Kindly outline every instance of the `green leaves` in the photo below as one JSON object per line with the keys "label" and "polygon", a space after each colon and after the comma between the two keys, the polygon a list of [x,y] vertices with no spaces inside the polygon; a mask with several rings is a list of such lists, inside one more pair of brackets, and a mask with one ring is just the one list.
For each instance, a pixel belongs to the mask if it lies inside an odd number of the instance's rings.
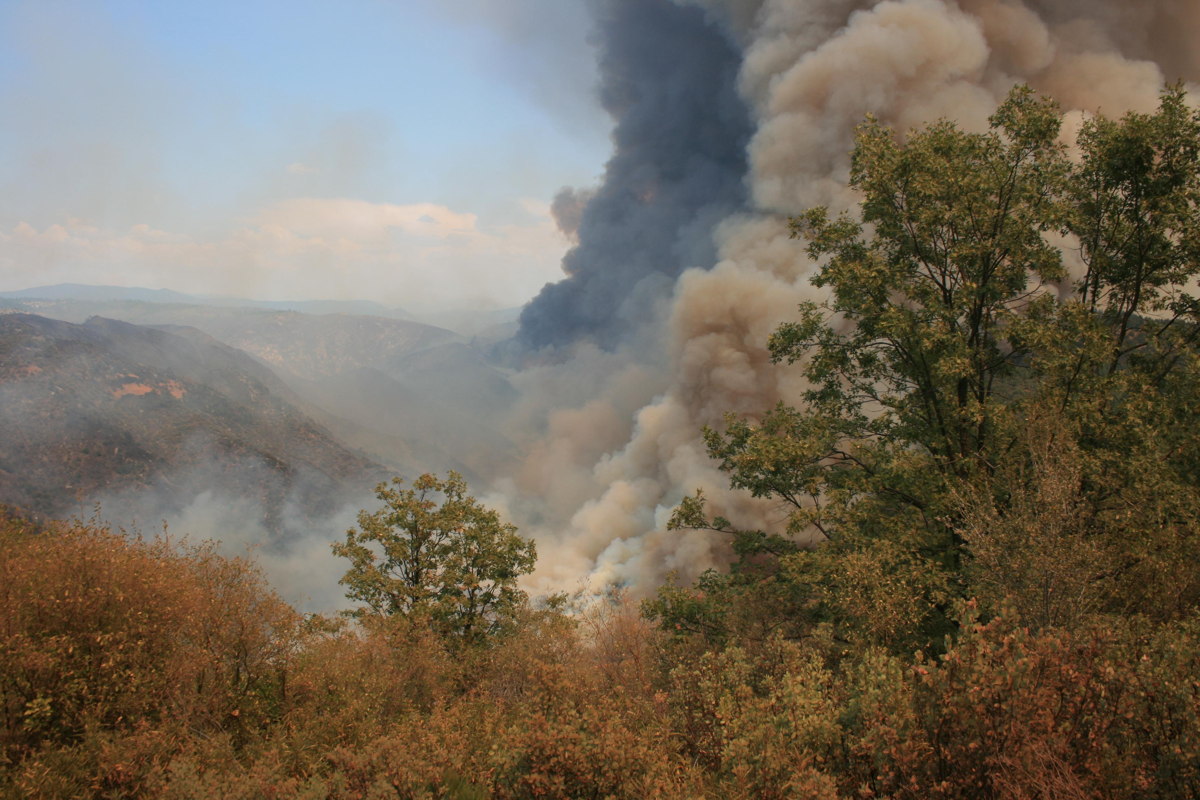
{"label": "green leaves", "polygon": [[1079,240],[1086,271],[1077,287],[1083,302],[1107,321],[1112,329],[1108,372],[1115,372],[1127,358],[1156,366],[1170,362],[1180,345],[1193,341],[1197,310],[1193,280],[1200,272],[1200,245],[1195,234],[1200,226],[1200,112],[1186,107],[1184,88],[1177,86],[1164,91],[1159,111],[1155,115],[1130,114],[1118,121],[1097,117],[1085,123],[1078,140],[1084,157],[1070,187],[1071,210],[1067,226]]}
{"label": "green leaves", "polygon": [[770,343],[776,360],[803,360],[815,389],[805,397],[808,406],[837,411],[850,435],[876,434],[907,439],[931,453],[941,465],[956,470],[988,449],[990,407],[997,379],[1008,373],[1021,354],[1004,330],[1009,318],[1019,313],[1041,283],[1062,277],[1061,255],[1043,239],[1060,217],[1056,200],[1068,170],[1063,148],[1055,143],[1059,117],[1052,103],[1034,98],[1027,90],[1015,92],[993,118],[992,132],[968,135],[944,120],[915,133],[902,145],[889,130],[870,120],[859,129],[850,184],[863,193],[862,220],[872,226],[872,234],[846,216],[830,221],[824,208],[809,211],[793,224],[793,232],[808,239],[810,256],[828,259],[813,282],[831,289],[828,304],[801,307],[801,322],[782,326]]}
{"label": "green leaves", "polygon": [[[1040,591],[1088,598],[1079,608],[1112,612],[1122,604],[1154,616],[1182,615],[1196,603],[1197,584],[1182,565],[1192,563],[1200,492],[1200,441],[1193,422],[1200,409],[1200,298],[1200,111],[1188,107],[1182,87],[1167,88],[1157,113],[1087,120],[1070,157],[1059,137],[1062,116],[1054,102],[1019,86],[997,110],[986,133],[967,133],[945,119],[900,137],[871,118],[858,129],[849,184],[861,194],[860,214],[834,217],[820,207],[792,219],[792,231],[820,266],[812,283],[827,290],[826,301],[801,304],[797,318],[780,326],[768,342],[774,361],[799,364],[810,386],[791,406],[782,404],[753,420],[729,417],[723,429],[704,432],[709,453],[730,476],[730,486],[782,502],[789,519],[779,531],[733,531],[725,521],[707,522],[699,496],[682,506],[676,525],[729,531],[739,548],[735,577],[753,549],[759,564],[772,535],[819,543],[814,552],[779,555],[771,580],[810,603],[804,614],[834,624],[840,637],[903,649],[924,640],[935,650],[952,598],[977,592],[994,608],[1011,600],[1044,625],[1080,618]],[[1061,443],[1050,459],[1030,432],[1035,423]],[[1039,487],[1040,475],[1077,477]]]}
{"label": "green leaves", "polygon": [[502,522],[496,512],[481,505],[469,495],[464,479],[452,470],[444,480],[428,473],[421,476],[406,490],[399,478],[377,487],[376,495],[385,505],[373,513],[360,512],[358,528],[347,531],[345,542],[332,544],[334,554],[349,559],[353,565],[340,582],[348,587],[347,598],[365,603],[370,613],[428,617],[436,627],[448,634],[474,640],[504,629],[523,604],[526,596],[515,586],[518,577],[531,571],[537,558],[534,543],[519,536],[514,525]]}

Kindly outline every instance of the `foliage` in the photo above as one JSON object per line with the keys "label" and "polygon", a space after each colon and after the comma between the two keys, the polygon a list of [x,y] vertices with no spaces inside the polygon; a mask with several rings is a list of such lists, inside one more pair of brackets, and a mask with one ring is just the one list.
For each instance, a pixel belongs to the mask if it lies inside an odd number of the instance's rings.
{"label": "foliage", "polygon": [[[81,527],[38,536],[11,528],[0,544],[10,587],[22,587],[4,610],[20,626],[5,628],[5,709],[14,709],[13,687],[30,689],[18,715],[6,717],[6,760],[0,763],[0,795],[22,797],[275,798],[573,798],[577,797],[814,798],[1196,798],[1200,784],[1200,616],[1161,623],[1140,617],[1034,632],[1007,612],[983,621],[973,603],[955,610],[956,631],[941,656],[901,655],[874,646],[848,652],[826,627],[799,643],[777,635],[739,647],[693,648],[694,639],[660,636],[619,596],[573,618],[556,609],[522,610],[509,637],[458,655],[420,618],[372,615],[356,626],[320,623],[268,625],[267,604],[221,606],[244,635],[197,638],[213,618],[176,615],[246,566]],[[196,679],[214,664],[231,665],[255,652],[272,666],[242,685],[227,671],[222,682]],[[98,575],[120,580],[86,592],[79,606],[66,601]],[[68,685],[40,668],[52,661],[74,677]],[[80,643],[102,648],[75,662]],[[237,597],[221,590],[210,600]]]}
{"label": "foliage", "polygon": [[469,496],[463,478],[452,470],[444,480],[430,474],[421,475],[407,490],[400,479],[376,487],[376,495],[385,505],[374,513],[360,512],[357,529],[347,531],[345,542],[333,544],[333,553],[349,559],[353,565],[340,582],[348,587],[347,597],[365,603],[370,613],[428,617],[439,630],[466,640],[477,640],[504,629],[512,620],[526,597],[516,586],[518,577],[531,571],[537,558],[534,543],[519,536],[514,525],[501,522],[497,513]]}
{"label": "foliage", "polygon": [[[1061,116],[1055,104],[1019,87],[996,112],[987,133],[966,133],[944,120],[900,138],[871,119],[859,129],[849,182],[862,196],[860,219],[813,208],[792,222],[821,266],[813,282],[828,291],[828,301],[803,304],[798,321],[782,324],[768,343],[776,361],[799,362],[810,384],[798,407],[780,405],[756,419],[729,417],[723,431],[705,431],[709,451],[737,488],[785,502],[792,512],[784,535],[799,543],[814,534],[821,544],[789,554],[764,532],[730,532],[740,541],[761,541],[758,556],[774,563],[775,596],[802,601],[759,610],[761,616],[807,620],[797,634],[825,621],[856,648],[880,643],[901,652],[920,646],[936,650],[952,627],[951,599],[979,595],[993,611],[1012,598],[1035,625],[1072,625],[1095,613],[1139,612],[1162,618],[1185,616],[1199,599],[1195,570],[1200,481],[1195,455],[1200,306],[1193,293],[1200,262],[1200,118],[1179,87],[1165,89],[1158,112],[1088,120],[1070,154],[1059,138]],[[670,627],[702,615],[677,601],[672,588],[649,610]],[[678,527],[709,527],[699,495],[683,503],[673,520]],[[736,587],[744,550],[725,584]]]}
{"label": "foliage", "polygon": [[[813,258],[829,257],[813,283],[832,289],[830,305],[806,304],[799,323],[783,324],[771,339],[771,350],[776,360],[808,359],[805,371],[814,387],[805,397],[814,450],[806,475],[821,494],[844,486],[855,490],[854,477],[871,477],[874,465],[889,466],[899,451],[915,451],[916,467],[969,476],[991,451],[1001,404],[995,394],[1026,353],[1021,342],[1013,340],[1008,319],[1027,312],[1043,283],[1063,277],[1062,255],[1044,239],[1059,220],[1055,188],[1069,171],[1062,147],[1056,141],[1060,121],[1052,104],[1019,90],[995,113],[989,134],[966,134],[948,122],[938,122],[900,145],[889,130],[871,121],[859,130],[850,184],[863,193],[862,224],[846,216],[830,221],[824,209],[814,209],[793,223],[795,232],[808,238]],[[886,475],[884,500],[920,511],[926,506],[930,486],[905,486],[900,475]],[[812,519],[829,535],[837,535],[837,521],[817,512]],[[828,324],[830,312],[851,323],[849,327]]]}
{"label": "foliage", "polygon": [[41,532],[5,519],[0,530],[0,763],[21,764],[12,782],[23,794],[85,794],[89,781],[114,796],[137,793],[139,785],[175,748],[179,738],[196,735],[225,738],[234,747],[242,745],[253,730],[278,719],[284,686],[280,677],[290,655],[297,622],[294,612],[266,588],[258,571],[247,560],[222,558],[209,546],[177,546],[164,538],[142,541],[97,526],[57,525]]}

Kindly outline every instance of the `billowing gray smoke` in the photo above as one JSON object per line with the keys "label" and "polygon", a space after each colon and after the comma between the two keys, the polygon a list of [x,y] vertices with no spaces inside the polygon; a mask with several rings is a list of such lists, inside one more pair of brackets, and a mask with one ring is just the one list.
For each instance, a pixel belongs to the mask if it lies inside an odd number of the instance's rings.
{"label": "billowing gray smoke", "polygon": [[[710,103],[686,119],[653,92],[636,116],[638,131],[675,130],[628,164],[622,149],[611,163],[607,182],[584,212],[565,283],[547,289],[523,320],[525,341],[538,345],[610,330],[638,281],[666,278],[663,253],[689,261],[678,241],[708,242],[707,231],[716,225],[719,261],[711,270],[685,270],[675,282],[658,349],[623,350],[599,360],[585,347],[541,384],[600,387],[549,412],[522,471],[492,498],[539,540],[539,586],[570,589],[580,572],[589,572],[594,585],[615,582],[649,588],[673,570],[685,580],[722,561],[727,544],[721,537],[665,530],[672,507],[698,487],[735,525],[771,527],[785,512],[727,491],[727,480],[708,457],[698,431],[704,425],[719,425],[725,410],[752,416],[780,401],[795,403],[803,388],[800,375],[771,363],[765,342],[773,329],[794,315],[797,302],[819,296],[810,282],[814,266],[788,234],[787,216],[818,204],[853,210],[857,199],[847,186],[854,129],[868,113],[902,132],[942,117],[979,131],[1014,84],[1023,82],[1057,99],[1065,111],[1064,140],[1068,146],[1088,114],[1154,110],[1163,82],[1186,81],[1193,105],[1200,101],[1200,4],[1195,0],[748,0],[675,0],[681,6],[704,9],[726,24],[740,56],[706,27],[702,57],[677,51],[692,42],[671,28],[632,25],[636,16],[650,13],[658,23],[699,18],[671,9],[664,0],[630,0],[603,6],[612,15],[603,35],[632,37],[633,44],[604,40],[607,75],[636,75],[612,60],[640,54],[636,74],[650,82],[668,66],[653,61],[670,51],[670,62],[714,81],[708,49],[722,41],[721,85],[739,60],[738,89],[755,122],[748,143],[740,124],[729,126],[731,104]],[[686,174],[691,141],[732,167],[741,160],[728,149],[745,143],[747,210],[726,221],[703,203],[717,196],[700,182],[661,183],[674,199],[662,209],[638,196],[660,176]],[[641,404],[630,408],[631,386],[651,385]],[[538,500],[539,515],[526,514],[527,497]],[[726,130],[727,148],[708,138]],[[626,25],[611,24],[623,13]]]}
{"label": "billowing gray smoke", "polygon": [[[601,0],[595,3],[602,103],[615,120],[613,157],[608,164],[602,186],[593,194],[577,220],[565,224],[578,243],[564,260],[565,280],[547,285],[522,314],[519,341],[527,347],[561,346],[586,338],[608,348],[617,344],[633,322],[646,319],[656,301],[668,296],[676,277],[687,267],[711,267],[715,261],[714,228],[745,202],[746,145],[752,132],[748,111],[736,89],[740,57],[733,42],[705,11],[664,0]],[[561,196],[559,205],[569,205],[570,194]]]}

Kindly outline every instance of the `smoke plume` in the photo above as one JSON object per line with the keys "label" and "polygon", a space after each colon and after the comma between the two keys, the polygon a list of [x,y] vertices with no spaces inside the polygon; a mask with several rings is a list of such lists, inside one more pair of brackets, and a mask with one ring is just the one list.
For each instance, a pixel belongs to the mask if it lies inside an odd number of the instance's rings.
{"label": "smoke plume", "polygon": [[[562,264],[569,278],[546,286],[522,314],[519,339],[527,347],[561,346],[586,338],[610,348],[622,340],[630,325],[645,318],[654,301],[667,295],[682,269],[714,264],[713,230],[719,221],[744,204],[745,147],[751,131],[747,110],[736,89],[738,56],[734,43],[700,9],[677,6],[668,0],[606,0],[595,3],[602,104],[615,120],[614,153],[606,168],[605,181],[576,219],[560,214],[566,232],[579,239]],[[573,194],[567,193],[555,207],[568,210]]]}
{"label": "smoke plume", "polygon": [[[587,336],[610,346],[643,285],[674,284],[667,333],[657,349],[624,350],[626,376],[639,362],[655,363],[655,396],[630,416],[623,416],[631,394],[617,387],[550,413],[529,464],[505,496],[568,497],[571,503],[553,502],[530,524],[540,541],[547,585],[582,567],[596,581],[651,586],[675,569],[684,580],[723,560],[725,543],[716,536],[665,531],[669,511],[685,495],[701,487],[725,516],[742,525],[772,526],[785,511],[724,491],[726,482],[706,455],[698,434],[703,425],[719,425],[724,411],[755,415],[781,400],[794,403],[803,387],[795,371],[771,365],[764,346],[769,334],[803,299],[816,297],[802,245],[788,238],[786,218],[817,204],[852,210],[856,202],[847,185],[854,128],[870,113],[901,132],[944,116],[978,131],[1015,83],[1055,96],[1067,114],[1066,137],[1089,114],[1152,110],[1164,82],[1200,82],[1200,7],[1189,0],[1156,0],[1136,4],[1108,0],[736,0],[628,0],[601,4],[599,32],[606,105],[616,118],[615,149],[604,184],[581,214],[577,246],[564,262],[567,279],[546,288],[522,316],[521,340],[527,345],[563,344]],[[709,234],[716,231],[720,259],[712,270],[678,270],[707,264]],[[553,469],[539,472],[535,460],[553,458]],[[737,98],[724,94],[736,69]],[[521,518],[520,500],[509,500],[510,512]],[[588,367],[566,364],[559,369],[583,373]],[[753,119],[749,135],[742,109]]]}

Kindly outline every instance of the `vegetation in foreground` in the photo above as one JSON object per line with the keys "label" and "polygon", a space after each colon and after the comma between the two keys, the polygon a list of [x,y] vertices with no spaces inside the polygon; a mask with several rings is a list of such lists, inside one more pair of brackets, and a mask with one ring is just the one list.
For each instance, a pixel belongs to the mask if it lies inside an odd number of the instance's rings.
{"label": "vegetation in foreground", "polygon": [[528,603],[514,584],[533,565],[533,547],[468,496],[458,476],[379,488],[383,509],[364,515],[335,551],[349,559],[348,596],[365,604],[351,621],[300,617],[272,593],[249,562],[78,524],[37,531],[8,519],[0,537],[0,792],[16,797],[307,798],[1188,798],[1200,796],[1200,450],[1196,278],[1200,270],[1200,116],[1171,88],[1156,114],[1087,122],[1072,153],[1060,145],[1054,104],[1017,89],[981,135],[939,122],[902,140],[870,121],[860,130],[851,182],[863,197],[861,221],[814,210],[796,220],[831,300],[807,306],[771,340],[777,359],[802,363],[812,387],[801,409],[779,407],[705,435],[733,485],[791,509],[788,531],[736,531],[697,496],[681,504],[673,524],[728,532],[736,560],[690,586],[669,586],[638,610],[616,596],[583,613]]}

